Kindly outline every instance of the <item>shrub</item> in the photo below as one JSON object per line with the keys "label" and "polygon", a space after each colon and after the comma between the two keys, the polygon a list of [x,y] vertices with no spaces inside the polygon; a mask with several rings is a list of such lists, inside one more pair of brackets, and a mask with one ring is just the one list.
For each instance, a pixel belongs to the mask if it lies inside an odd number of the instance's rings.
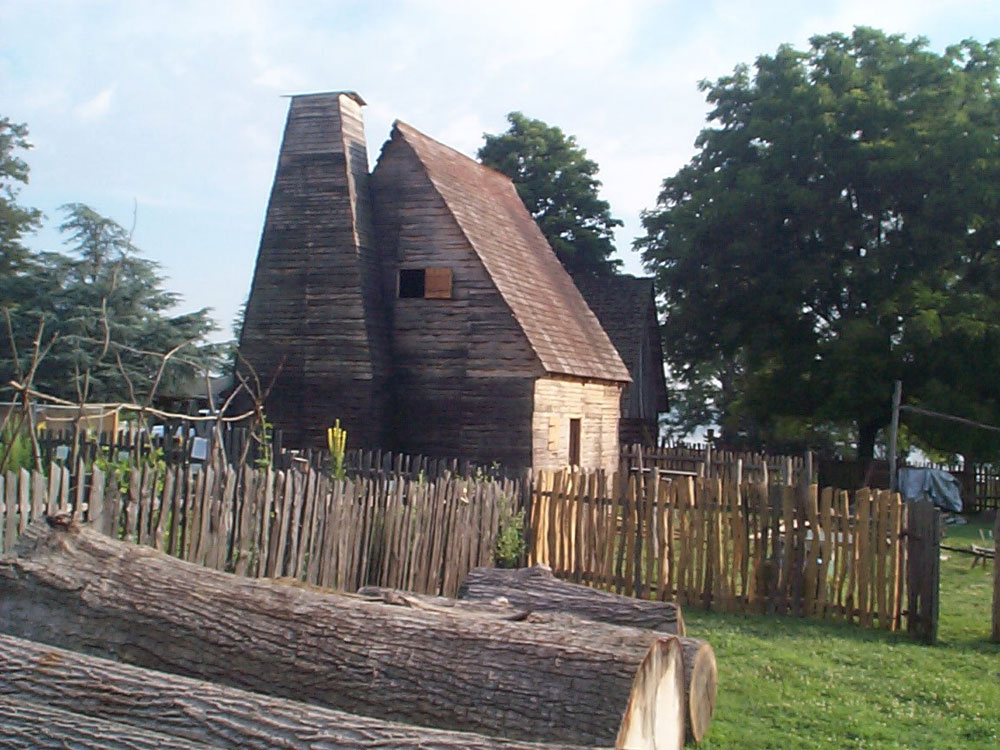
{"label": "shrub", "polygon": [[519,566],[526,552],[526,542],[524,536],[524,513],[523,509],[513,512],[513,504],[511,500],[505,497],[500,504],[499,529],[495,545],[494,560],[497,567],[504,568],[514,568]]}

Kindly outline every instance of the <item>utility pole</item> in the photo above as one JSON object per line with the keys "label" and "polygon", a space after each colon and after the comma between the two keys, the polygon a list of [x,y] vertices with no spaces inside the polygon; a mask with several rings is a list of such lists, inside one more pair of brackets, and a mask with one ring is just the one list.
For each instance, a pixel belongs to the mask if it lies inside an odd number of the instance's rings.
{"label": "utility pole", "polygon": [[890,433],[889,440],[889,453],[888,457],[889,467],[889,476],[890,490],[895,492],[898,488],[896,467],[897,453],[897,441],[902,388],[900,380],[895,380],[892,404],[892,412]]}

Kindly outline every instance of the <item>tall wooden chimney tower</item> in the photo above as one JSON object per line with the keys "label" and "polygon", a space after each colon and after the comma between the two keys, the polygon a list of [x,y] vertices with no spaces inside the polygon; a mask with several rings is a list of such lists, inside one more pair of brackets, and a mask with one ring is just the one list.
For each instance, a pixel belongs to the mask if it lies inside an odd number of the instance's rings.
{"label": "tall wooden chimney tower", "polygon": [[274,383],[264,407],[269,420],[285,433],[287,445],[325,445],[325,428],[339,418],[352,447],[368,447],[382,444],[389,360],[388,322],[380,285],[379,260],[374,243],[368,162],[362,119],[363,99],[352,91],[292,96],[239,345],[241,358],[252,367],[263,386]]}

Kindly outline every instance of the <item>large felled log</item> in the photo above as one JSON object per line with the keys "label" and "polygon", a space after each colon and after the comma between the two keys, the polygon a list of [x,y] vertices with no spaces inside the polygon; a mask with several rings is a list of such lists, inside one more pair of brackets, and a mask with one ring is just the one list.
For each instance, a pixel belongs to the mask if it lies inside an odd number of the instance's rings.
{"label": "large felled log", "polygon": [[583,585],[562,581],[554,577],[547,565],[535,565],[531,567],[513,570],[492,568],[475,568],[469,573],[459,589],[459,599],[486,601],[501,597],[506,598],[512,606],[539,611],[564,612],[592,620],[625,626],[646,628],[675,635],[685,635],[685,627],[680,607],[674,603],[636,599],[594,589]]}
{"label": "large felled log", "polygon": [[[610,650],[630,650],[641,654],[661,635],[652,631],[593,621],[560,612],[536,612],[511,606],[505,598],[498,598],[487,601],[471,601],[416,594],[380,587],[368,586],[358,590],[357,595],[389,604],[432,611],[460,613],[470,617],[501,619],[554,626],[566,631],[575,631],[593,643],[600,642]],[[706,736],[714,712],[717,686],[717,665],[712,647],[704,640],[678,635],[677,640],[681,643],[684,669],[684,691],[687,707],[686,712],[687,734],[689,739],[699,742]]]}
{"label": "large felled log", "polygon": [[[387,722],[137,667],[72,652],[10,636],[0,635],[0,700],[12,700],[58,712],[74,712],[119,727],[115,735],[123,737],[156,733],[184,740],[183,747],[209,745],[216,748],[263,750],[280,747],[290,750],[305,750],[317,747],[338,750],[373,748],[389,750],[417,747],[438,750],[553,750],[554,746],[525,743],[461,732],[450,732]],[[5,747],[5,723],[0,720],[0,747]],[[84,726],[71,737],[76,741],[90,732]],[[132,732],[120,730],[126,725]]]}
{"label": "large felled log", "polygon": [[196,750],[204,746],[189,741],[137,729],[133,727],[61,710],[48,706],[20,701],[0,694],[0,748],[7,750],[62,750],[69,748],[85,750]]}
{"label": "large felled log", "polygon": [[[640,659],[631,651],[619,653],[555,627],[404,609],[238,577],[188,564],[147,548],[116,541],[74,525],[40,523],[30,526],[12,555],[0,559],[0,631],[148,667],[384,719],[534,741],[613,745],[628,704]],[[657,691],[645,697],[657,721],[683,723],[683,717],[656,713],[664,686],[652,679]],[[672,641],[662,639],[653,646],[666,650]]]}

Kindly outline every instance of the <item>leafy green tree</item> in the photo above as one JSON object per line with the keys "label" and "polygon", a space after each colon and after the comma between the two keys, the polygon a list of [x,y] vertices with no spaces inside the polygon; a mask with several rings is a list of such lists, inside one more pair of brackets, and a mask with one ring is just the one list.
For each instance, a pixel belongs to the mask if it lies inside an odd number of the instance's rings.
{"label": "leafy green tree", "polygon": [[477,153],[482,163],[510,177],[524,203],[562,263],[572,273],[599,275],[616,273],[622,262],[611,258],[615,250],[613,243],[614,228],[622,225],[621,221],[611,216],[609,204],[599,197],[598,166],[577,143],[575,137],[565,135],[561,129],[526,117],[518,111],[506,116],[511,128],[498,135],[484,134],[485,143]]}
{"label": "leafy green tree", "polygon": [[[785,46],[724,78],[701,84],[712,108],[691,162],[664,182],[656,208],[643,214],[645,235],[635,242],[665,295],[667,353],[672,369],[688,386],[702,385],[712,363],[739,361],[742,366],[738,396],[726,403],[721,422],[767,445],[829,425],[853,428],[860,457],[872,457],[877,433],[888,422],[893,379],[902,379],[910,403],[946,403],[962,414],[962,388],[989,412],[996,408],[997,387],[993,372],[970,361],[968,351],[996,351],[1000,320],[1000,95],[1000,43],[963,42],[938,55],[926,43],[859,27],[850,35],[815,36],[805,52]],[[934,439],[963,440],[955,430],[941,426]]]}
{"label": "leafy green tree", "polygon": [[26,125],[13,123],[7,118],[0,118],[0,304],[10,301],[18,295],[18,278],[30,263],[31,253],[23,244],[22,237],[35,231],[40,226],[41,214],[37,209],[24,207],[18,204],[17,200],[21,187],[28,183],[29,169],[27,164],[17,153],[32,147],[27,139],[28,133]]}

